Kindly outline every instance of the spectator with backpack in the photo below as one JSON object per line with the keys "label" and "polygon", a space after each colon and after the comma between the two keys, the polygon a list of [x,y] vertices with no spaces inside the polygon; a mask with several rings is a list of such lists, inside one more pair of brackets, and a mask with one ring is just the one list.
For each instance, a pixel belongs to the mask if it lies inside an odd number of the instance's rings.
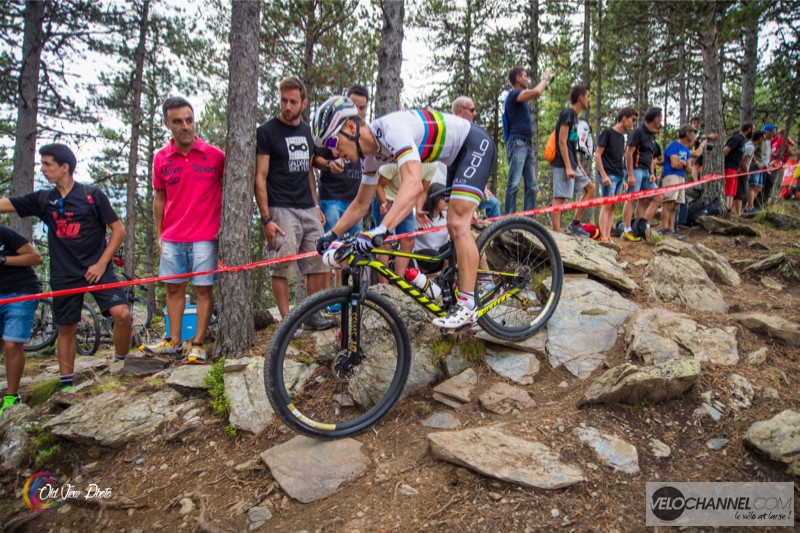
{"label": "spectator with backpack", "polygon": [[543,78],[534,88],[528,90],[528,75],[524,68],[516,66],[510,70],[508,78],[512,88],[505,100],[503,119],[506,153],[509,163],[508,180],[505,195],[505,214],[516,212],[516,201],[520,178],[524,176],[524,190],[523,210],[528,211],[536,208],[537,185],[535,171],[536,155],[533,150],[532,114],[527,102],[541,96],[554,73],[553,69],[547,69]]}
{"label": "spectator with backpack", "polygon": [[[591,199],[596,188],[578,161],[577,156],[579,141],[578,127],[579,123],[578,114],[589,108],[590,92],[588,87],[582,84],[577,84],[571,88],[570,95],[571,106],[562,111],[556,123],[555,131],[556,155],[552,162],[553,172],[553,206],[563,205],[568,199],[572,199],[576,189],[581,188],[584,192],[582,200]],[[588,237],[588,233],[582,229],[580,219],[583,209],[576,209],[573,220],[566,228],[566,232],[577,236]],[[560,232],[561,212],[554,212],[552,216],[553,231]]]}
{"label": "spectator with backpack", "polygon": [[[0,213],[17,213],[20,217],[36,216],[44,222],[48,230],[48,246],[50,257],[50,282],[53,290],[73,289],[118,282],[112,259],[123,242],[125,231],[107,196],[99,188],[74,181],[73,176],[77,161],[71,149],[63,144],[48,144],[40,148],[41,171],[54,188],[37,191],[24,196],[0,199]],[[58,327],[57,353],[59,362],[60,380],[57,391],[70,391],[73,386],[73,375],[76,352],[76,334],[83,304],[83,293],[53,298],[54,319]],[[110,314],[114,322],[113,335],[117,361],[124,360],[130,348],[131,322],[127,296],[122,288],[114,288],[90,292],[101,311]],[[106,225],[111,229],[110,238],[106,242]]]}

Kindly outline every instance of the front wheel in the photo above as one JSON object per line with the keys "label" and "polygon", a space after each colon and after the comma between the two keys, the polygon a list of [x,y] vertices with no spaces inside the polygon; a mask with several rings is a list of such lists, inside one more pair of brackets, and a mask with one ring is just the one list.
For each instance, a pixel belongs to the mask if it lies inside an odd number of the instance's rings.
{"label": "front wheel", "polygon": [[98,350],[100,343],[100,320],[96,311],[89,303],[84,302],[81,314],[81,318],[77,326],[76,335],[76,348],[78,353],[82,355],[94,355]]}
{"label": "front wheel", "polygon": [[[361,315],[359,328],[356,310],[350,303],[351,287],[341,287],[320,292],[307,299],[283,320],[270,345],[264,367],[266,392],[273,409],[280,419],[297,432],[317,439],[333,439],[358,434],[379,421],[400,397],[410,369],[411,353],[409,334],[399,315],[386,299],[369,292],[360,307]],[[333,327],[320,331],[305,331],[303,326],[311,317],[339,304],[340,310],[328,316],[336,323]],[[355,345],[355,333],[360,335],[359,347]]]}
{"label": "front wheel", "polygon": [[477,243],[480,258],[477,288],[477,296],[481,308],[490,308],[478,320],[479,325],[488,333],[500,339],[513,340],[523,340],[535,334],[550,319],[558,304],[563,282],[563,264],[555,241],[546,229],[534,220],[526,217],[509,217],[494,222],[480,234]]}
{"label": "front wheel", "polygon": [[41,299],[38,303],[28,343],[24,345],[24,351],[29,352],[35,352],[41,350],[54,343],[58,333],[53,314],[53,305],[51,299]]}

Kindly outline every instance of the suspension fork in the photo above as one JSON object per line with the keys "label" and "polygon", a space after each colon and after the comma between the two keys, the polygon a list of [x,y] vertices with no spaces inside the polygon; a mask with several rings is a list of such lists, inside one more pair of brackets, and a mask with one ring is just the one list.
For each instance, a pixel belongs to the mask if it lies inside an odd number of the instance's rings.
{"label": "suspension fork", "polygon": [[350,284],[352,288],[349,305],[343,306],[341,310],[342,327],[341,350],[347,349],[352,360],[357,361],[361,350],[361,337],[362,310],[369,286],[369,274],[364,267],[357,267],[343,273],[343,285],[348,283],[348,279],[351,275],[353,279]]}

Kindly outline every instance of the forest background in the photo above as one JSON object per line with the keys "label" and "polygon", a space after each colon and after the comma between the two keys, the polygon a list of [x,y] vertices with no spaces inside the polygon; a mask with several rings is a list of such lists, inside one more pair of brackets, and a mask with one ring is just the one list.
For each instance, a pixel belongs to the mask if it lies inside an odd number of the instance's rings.
{"label": "forest background", "polygon": [[[294,74],[305,82],[310,103],[306,118],[331,94],[342,93],[355,82],[366,86],[371,95],[369,119],[401,107],[429,107],[448,112],[455,96],[470,95],[479,111],[477,122],[493,136],[501,154],[490,186],[502,199],[507,173],[501,118],[509,68],[524,65],[534,84],[548,66],[557,74],[542,98],[532,101],[534,145],[540,154],[561,110],[568,105],[569,88],[580,81],[591,86],[591,106],[587,117],[595,134],[611,124],[618,108],[629,105],[643,113],[649,106],[663,107],[666,120],[659,139],[663,148],[677,137],[677,129],[695,115],[702,117],[706,130],[729,136],[747,119],[760,127],[769,121],[790,130],[797,124],[800,70],[800,3],[789,0],[716,1],[545,0],[200,0],[180,2],[169,0],[61,0],[37,1],[5,0],[0,7],[0,197],[24,194],[46,183],[36,179],[37,147],[56,140],[74,146],[79,160],[78,180],[95,182],[106,191],[126,224],[125,271],[145,277],[158,271],[152,216],[152,162],[154,154],[170,140],[159,110],[166,97],[179,94],[198,104],[197,135],[228,152],[225,192],[252,190],[253,164],[242,158],[251,145],[241,139],[263,122],[278,112],[278,79]],[[227,290],[225,274],[221,283],[222,325],[231,325],[216,353],[241,349],[252,341],[252,321],[241,321],[241,314],[273,305],[266,268],[246,272]],[[221,234],[221,247],[229,265],[266,258],[264,240],[250,204],[239,216],[238,228],[223,215],[223,231],[231,233],[231,245]],[[552,181],[549,165],[538,163],[539,201],[549,202]],[[12,217],[1,221],[29,236],[42,237],[30,221]],[[707,172],[721,171],[721,149],[706,159]],[[151,284],[147,296],[155,310],[163,306],[163,295]],[[711,200],[721,198],[721,188],[713,185],[705,193]],[[90,81],[79,73],[88,63],[95,72]],[[240,122],[228,129],[232,115]]]}

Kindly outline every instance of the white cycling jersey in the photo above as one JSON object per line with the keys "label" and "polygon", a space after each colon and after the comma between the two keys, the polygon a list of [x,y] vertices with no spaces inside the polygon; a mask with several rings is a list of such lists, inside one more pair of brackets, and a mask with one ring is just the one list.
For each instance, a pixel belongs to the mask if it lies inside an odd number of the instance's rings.
{"label": "white cycling jersey", "polygon": [[377,142],[379,149],[378,154],[366,156],[362,162],[362,184],[375,185],[378,181],[378,170],[382,165],[395,162],[400,166],[409,161],[420,161],[424,163],[439,161],[449,166],[454,162],[472,126],[467,120],[454,115],[428,110],[415,109],[390,113],[373,121],[369,126]]}

